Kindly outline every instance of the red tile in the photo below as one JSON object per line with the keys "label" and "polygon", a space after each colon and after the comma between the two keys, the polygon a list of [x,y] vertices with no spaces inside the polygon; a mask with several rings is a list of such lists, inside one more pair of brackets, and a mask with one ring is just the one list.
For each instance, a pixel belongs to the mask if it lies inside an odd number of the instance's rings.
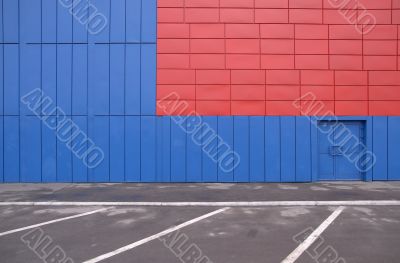
{"label": "red tile", "polygon": [[335,99],[338,100],[368,100],[368,90],[367,86],[336,86],[335,89]]}
{"label": "red tile", "polygon": [[261,58],[261,68],[264,69],[294,69],[294,56],[292,55],[262,55]]}
{"label": "red tile", "polygon": [[322,22],[322,10],[314,9],[289,9],[289,22],[292,23],[298,23],[321,24]]}
{"label": "red tile", "polygon": [[288,11],[284,9],[255,9],[255,23],[288,23]]}
{"label": "red tile", "polygon": [[339,116],[355,116],[353,115],[359,116],[363,116],[368,115],[368,101],[336,101],[335,104],[335,114]]}
{"label": "red tile", "polygon": [[332,71],[318,70],[304,70],[302,71],[301,72],[301,81],[302,85],[333,85],[334,83],[334,72]]}
{"label": "red tile", "polygon": [[183,7],[184,5],[184,0],[158,0],[157,5],[159,8],[164,7]]}
{"label": "red tile", "polygon": [[226,57],[226,68],[231,69],[260,69],[260,55],[254,55],[234,54],[227,54]]}
{"label": "red tile", "polygon": [[232,74],[231,78],[232,84],[246,84],[250,85],[257,84],[265,84],[265,70],[232,70]]}
{"label": "red tile", "polygon": [[260,27],[261,38],[281,38],[279,39],[290,38],[288,39],[294,38],[294,25],[292,24],[261,24]]}
{"label": "red tile", "polygon": [[292,8],[322,8],[322,0],[289,0],[289,7]]}
{"label": "red tile", "polygon": [[[219,0],[185,0],[185,6],[188,7],[218,7],[219,5]],[[167,1],[169,0],[165,0]]]}
{"label": "red tile", "polygon": [[400,116],[400,101],[370,101],[369,104],[370,115],[381,116]]}
{"label": "red tile", "polygon": [[243,54],[256,53],[258,54],[260,50],[260,43],[259,39],[227,39],[226,42],[226,52],[229,53],[241,53]]}
{"label": "red tile", "polygon": [[157,17],[158,24],[159,23],[180,23],[184,22],[184,12],[183,8],[158,8]]}
{"label": "red tile", "polygon": [[191,68],[198,69],[224,69],[225,67],[225,54],[192,54],[190,60],[190,64]]}
{"label": "red tile", "polygon": [[158,69],[157,72],[157,83],[160,84],[195,84],[195,71],[193,70],[186,70],[166,69]]}
{"label": "red tile", "polygon": [[396,70],[397,68],[397,57],[395,56],[364,56],[364,69],[367,70]]}
{"label": "red tile", "polygon": [[391,9],[392,4],[392,0],[378,0],[380,1],[372,0],[360,0],[359,2],[359,6],[360,8],[373,9]]}
{"label": "red tile", "polygon": [[362,39],[362,35],[357,29],[354,25],[329,25],[329,38],[332,39],[339,39],[343,40],[350,39]]}
{"label": "red tile", "polygon": [[186,54],[158,54],[157,59],[157,68],[161,68],[159,69],[165,68],[186,69],[190,68],[189,67],[189,59],[190,55]]}
{"label": "red tile", "polygon": [[328,55],[297,55],[295,56],[296,62],[295,61],[296,69],[328,69],[329,66],[328,63],[329,60]]}
{"label": "red tile", "polygon": [[330,58],[330,69],[339,70],[362,70],[363,68],[363,58],[362,56],[350,55],[331,55]]}
{"label": "red tile", "polygon": [[288,8],[288,1],[286,0],[255,0],[255,7],[258,8]]}
{"label": "red tile", "polygon": [[157,113],[157,115],[171,115],[180,116],[178,115],[184,116],[192,114],[195,112],[196,105],[196,101],[184,100],[183,99],[178,101],[174,100],[167,100],[157,101],[156,109]]}
{"label": "red tile", "polygon": [[292,101],[266,101],[266,115],[271,116],[282,116],[280,115],[287,116],[295,116],[300,115],[300,109],[296,108]]}
{"label": "red tile", "polygon": [[280,100],[278,101],[288,100],[292,101],[298,99],[300,96],[300,86],[294,85],[267,85],[266,88],[266,100]]}
{"label": "red tile", "polygon": [[190,42],[190,49],[191,53],[225,53],[225,40],[223,39],[191,39]]}
{"label": "red tile", "polygon": [[196,84],[230,84],[230,71],[228,70],[197,70],[196,73]]}
{"label": "red tile", "polygon": [[212,23],[219,22],[219,9],[215,8],[186,8],[185,11],[185,22],[190,23]]}
{"label": "red tile", "polygon": [[301,101],[301,110],[300,108],[301,115],[310,116],[330,116],[335,115],[334,106],[334,101],[329,101],[311,100],[309,101]]}
{"label": "red tile", "polygon": [[357,10],[344,10],[340,11],[336,10],[324,10],[323,13],[323,22],[324,24],[347,25],[351,24],[352,25],[356,25],[357,23]]}
{"label": "red tile", "polygon": [[190,44],[188,39],[158,39],[157,49],[158,53],[189,53]]}
{"label": "red tile", "polygon": [[222,24],[191,24],[190,27],[190,37],[193,38],[224,38],[225,32],[224,25]]}
{"label": "red tile", "polygon": [[368,79],[368,72],[364,71],[336,71],[335,74],[335,84],[338,85],[367,85]]}
{"label": "red tile", "polygon": [[376,25],[369,33],[365,34],[364,35],[364,39],[384,39],[388,40],[391,39],[397,39],[397,25]]}
{"label": "red tile", "polygon": [[260,25],[256,24],[226,24],[226,37],[229,38],[246,38],[246,39],[250,38],[254,38],[258,39],[260,36]]}
{"label": "red tile", "polygon": [[358,17],[359,24],[363,25],[367,25],[371,24],[371,28],[375,24],[383,25],[384,24],[391,24],[391,11],[390,9],[386,10],[370,10],[372,9],[368,10],[359,11],[359,19]]}
{"label": "red tile", "polygon": [[231,104],[231,111],[232,115],[241,116],[264,116],[265,114],[265,102],[263,101],[232,101]]}
{"label": "red tile", "polygon": [[333,100],[335,99],[334,95],[335,91],[334,90],[334,86],[327,86],[320,85],[316,86],[302,86],[301,89],[301,95],[302,97],[306,95],[308,93],[313,94],[317,100]]}
{"label": "red tile", "polygon": [[397,55],[397,41],[395,40],[367,40],[365,41],[364,42],[364,54],[367,55]]}
{"label": "red tile", "polygon": [[188,38],[189,36],[189,24],[163,24],[159,23],[158,26],[158,33],[157,37],[160,39],[161,38]]}
{"label": "red tile", "polygon": [[370,86],[369,88],[370,100],[399,100],[400,102],[400,86]]}
{"label": "red tile", "polygon": [[369,74],[369,84],[372,85],[400,85],[400,71],[370,71]]}
{"label": "red tile", "polygon": [[328,25],[296,25],[295,27],[295,31],[296,39],[328,39]]}
{"label": "red tile", "polygon": [[231,88],[231,99],[234,100],[265,100],[265,85],[232,85]]}
{"label": "red tile", "polygon": [[[254,1],[240,0],[220,0],[220,6],[223,7],[232,7],[249,8],[254,8]],[[197,1],[201,1],[203,0],[199,0]],[[218,0],[214,0],[217,1],[218,3]]]}
{"label": "red tile", "polygon": [[345,54],[358,55],[362,55],[363,51],[363,44],[362,40],[330,40],[329,43],[330,54],[347,55]]}
{"label": "red tile", "polygon": [[254,13],[253,9],[229,9],[221,8],[220,11],[220,16],[221,22],[230,23],[253,23],[254,21]]}
{"label": "red tile", "polygon": [[296,40],[295,44],[296,48],[296,54],[328,54],[328,49],[329,41],[327,40]]}
{"label": "red tile", "polygon": [[230,101],[204,101],[198,100],[196,103],[196,111],[199,115],[208,116],[219,116],[230,115]]}
{"label": "red tile", "polygon": [[267,70],[266,75],[266,83],[269,84],[280,84],[295,85],[300,84],[300,71],[296,70]]}
{"label": "red tile", "polygon": [[157,88],[157,100],[161,100],[168,97],[170,94],[175,92],[181,99],[188,100],[194,100],[195,98],[195,85],[158,85]]}
{"label": "red tile", "polygon": [[294,40],[286,39],[262,39],[261,42],[261,53],[266,54],[294,54]]}
{"label": "red tile", "polygon": [[199,100],[230,100],[230,85],[196,85],[196,99]]}

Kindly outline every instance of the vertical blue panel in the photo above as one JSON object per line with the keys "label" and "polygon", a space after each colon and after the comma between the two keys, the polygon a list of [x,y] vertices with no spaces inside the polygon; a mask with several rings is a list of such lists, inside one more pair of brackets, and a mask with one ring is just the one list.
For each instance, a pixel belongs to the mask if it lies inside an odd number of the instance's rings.
{"label": "vertical blue panel", "polygon": [[[67,144],[72,143],[70,142],[72,134],[70,130],[69,135],[69,139],[67,134],[67,137],[66,135],[67,141],[61,141],[58,137],[57,140],[57,182],[72,182],[73,177],[72,174],[72,157],[73,155],[71,151],[67,146]],[[65,126],[64,127],[63,123],[66,119],[70,119],[70,117],[66,117],[65,119],[62,117],[58,117],[57,120],[57,124],[58,128],[66,127],[70,124],[65,124]],[[62,132],[58,132],[55,134],[60,135],[61,133]]]}
{"label": "vertical blue panel", "polygon": [[280,182],[281,178],[281,171],[280,167],[281,159],[281,151],[280,146],[281,136],[280,121],[280,117],[265,117],[265,157],[266,175],[265,180],[268,182]]}
{"label": "vertical blue panel", "polygon": [[141,160],[140,153],[141,142],[140,127],[140,117],[136,116],[126,116],[125,119],[125,180],[128,182],[140,182],[140,158]]}
{"label": "vertical blue panel", "polygon": [[53,107],[47,107],[43,104],[43,114],[47,115],[56,113],[53,110],[55,109],[57,100],[57,45],[42,45],[42,75],[41,73],[42,80],[42,89],[45,96],[51,98]]}
{"label": "vertical blue panel", "polygon": [[248,182],[250,178],[249,175],[250,168],[249,167],[249,117],[240,116],[238,117],[234,117],[234,148],[235,152],[239,155],[240,159],[240,163],[236,167],[234,171],[234,182]]}
{"label": "vertical blue panel", "polygon": [[19,112],[19,54],[18,45],[4,45],[4,90],[4,114],[11,115],[17,115]]}
{"label": "vertical blue panel", "polygon": [[400,117],[388,117],[388,179],[391,180],[400,180],[400,164],[398,154],[400,147]]}
{"label": "vertical blue panel", "polygon": [[20,169],[19,171],[20,165],[19,156],[20,152],[19,135],[19,117],[9,116],[4,116],[4,182],[20,182]]}
{"label": "vertical blue panel", "polygon": [[187,146],[187,154],[186,152],[187,159],[186,172],[187,176],[186,181],[189,182],[201,182],[202,173],[201,168],[202,170],[202,145],[193,140],[192,134],[195,132],[195,129],[199,129],[200,119],[192,116],[187,118],[187,131],[188,131],[186,140]]}
{"label": "vertical blue panel", "polygon": [[57,12],[57,42],[60,43],[71,43],[72,41],[72,27],[73,17],[70,13],[69,8],[64,6],[60,3],[58,3]]}
{"label": "vertical blue panel", "polygon": [[124,156],[125,152],[124,147],[125,140],[124,135],[124,116],[111,116],[110,119],[110,182],[123,182],[125,177],[125,172],[124,174],[125,166],[125,160]]}
{"label": "vertical blue panel", "polygon": [[140,87],[141,80],[140,79],[141,74],[140,71],[140,46],[133,44],[127,44],[126,47],[126,62],[125,76],[126,80],[125,91],[125,114],[139,115],[141,106],[140,104],[141,100]]}
{"label": "vertical blue panel", "polygon": [[78,126],[81,132],[79,136],[74,136],[71,141],[73,146],[72,149],[74,154],[72,156],[73,182],[88,182],[88,168],[84,163],[82,159],[77,157],[77,153],[78,154],[87,152],[88,144],[86,139],[88,134],[88,125],[86,116],[75,116],[71,119],[73,119],[74,123]]}
{"label": "vertical blue panel", "polygon": [[[89,41],[93,43],[93,42],[100,43],[109,43],[110,26],[109,28],[110,18],[110,4],[112,0],[89,0],[92,6],[97,7],[97,11],[92,7],[90,7],[90,11],[89,17],[90,19],[87,24],[86,23],[89,33]],[[95,27],[99,21],[100,16],[104,16],[107,23],[104,28],[101,23],[99,27]]]}
{"label": "vertical blue panel", "polygon": [[388,117],[373,117],[373,153],[377,156],[375,164],[373,168],[373,180],[387,180],[388,178],[388,137]]}
{"label": "vertical blue panel", "polygon": [[90,45],[89,48],[89,110],[89,114],[97,114],[104,115],[109,114],[109,45]]}
{"label": "vertical blue panel", "polygon": [[141,50],[141,115],[155,115],[156,101],[156,44],[143,44]]}
{"label": "vertical blue panel", "polygon": [[86,28],[86,23],[84,23],[88,20],[89,16],[89,9],[88,9],[84,7],[88,5],[88,0],[72,0],[74,1],[73,14],[75,15],[73,18],[73,41],[77,43],[83,43],[87,42],[87,36],[88,32]]}
{"label": "vertical blue panel", "polygon": [[156,160],[156,116],[141,116],[141,138],[143,147],[141,147],[141,182],[156,182],[156,169],[157,165]]}
{"label": "vertical blue panel", "polygon": [[[30,43],[32,42],[37,43],[41,43],[41,0],[19,0],[20,12],[20,27],[21,41],[24,43]],[[14,23],[17,23],[17,20],[13,20]],[[13,0],[11,1],[18,2]]]}
{"label": "vertical blue panel", "polygon": [[21,161],[20,159],[21,167],[21,182],[41,182],[41,121],[35,116],[28,117],[20,117],[21,124],[20,139]]}
{"label": "vertical blue panel", "polygon": [[57,139],[55,131],[51,129],[43,122],[42,123],[42,161],[42,182],[56,182],[57,180]]}
{"label": "vertical blue panel", "polygon": [[117,115],[124,115],[124,106],[125,98],[124,100],[125,78],[125,45],[116,44],[110,46],[110,114]]}
{"label": "vertical blue panel", "polygon": [[[4,42],[3,35],[4,31],[3,30],[4,24],[3,5],[3,0],[2,0],[0,6],[0,25],[1,23],[0,30],[0,42],[2,43]],[[2,46],[1,47],[2,49]]]}
{"label": "vertical blue panel", "polygon": [[[4,37],[3,41],[6,43],[17,43],[19,40],[19,1],[13,0],[3,0],[3,29]],[[37,3],[32,3],[35,4]]]}
{"label": "vertical blue panel", "polygon": [[[173,120],[171,122],[171,181],[176,182],[186,182],[186,135],[181,126]],[[185,121],[181,124],[184,128],[187,122]]]}
{"label": "vertical blue panel", "polygon": [[[125,2],[129,2],[130,1],[122,0],[110,0],[111,4],[111,17],[110,26],[111,30],[110,35],[110,42],[116,42],[120,43],[125,41]],[[132,14],[128,14],[129,16]]]}
{"label": "vertical blue panel", "polygon": [[139,42],[141,37],[141,0],[128,0],[130,1],[126,1],[126,15],[127,13],[126,20],[126,41],[129,42]]}
{"label": "vertical blue panel", "polygon": [[[4,113],[4,96],[3,98],[4,92],[4,56],[3,58],[4,50],[4,46],[2,43],[0,46],[0,115],[3,115]],[[0,10],[1,12],[1,7]]]}
{"label": "vertical blue panel", "polygon": [[61,9],[61,6],[58,1],[50,0],[42,0],[42,41],[45,43],[55,43],[57,40],[57,7]]}
{"label": "vertical blue panel", "polygon": [[296,136],[295,138],[296,121],[295,117],[281,117],[281,182],[295,182],[296,178],[296,168],[295,170],[296,162],[295,156],[296,150]]}
{"label": "vertical blue panel", "polygon": [[72,113],[78,115],[83,115],[87,114],[87,92],[88,94],[87,85],[87,45],[73,45],[73,64],[72,73],[73,77],[72,84]]}
{"label": "vertical blue panel", "polygon": [[0,179],[0,183],[3,182],[4,182],[4,158],[3,160],[4,154],[4,135],[3,131],[4,123],[3,123],[4,121],[3,116],[0,116],[0,173],[1,171]]}
{"label": "vertical blue panel", "polygon": [[157,0],[142,0],[142,36],[141,38],[142,42],[156,42],[157,20]]}
{"label": "vertical blue panel", "polygon": [[158,175],[159,174],[157,178],[162,182],[170,182],[171,178],[171,117],[167,116],[158,117],[160,125],[161,124],[158,128],[158,137],[157,146],[158,146],[157,150],[160,156],[158,159],[158,167],[161,167],[157,171]]}
{"label": "vertical blue panel", "polygon": [[233,182],[233,167],[234,163],[232,162],[229,166],[223,165],[226,161],[228,163],[233,157],[234,146],[233,139],[233,116],[225,116],[221,117],[218,117],[218,135],[223,140],[219,142],[218,153],[218,182]]}
{"label": "vertical blue panel", "polygon": [[264,182],[265,180],[264,176],[265,176],[264,166],[265,158],[264,152],[265,146],[264,140],[265,140],[264,132],[265,122],[265,117],[250,117],[250,159],[250,182]]}
{"label": "vertical blue panel", "polygon": [[308,182],[312,180],[311,173],[312,175],[311,168],[312,165],[311,160],[311,129],[310,122],[309,118],[305,117],[296,117],[296,130],[295,128],[296,136],[296,182]]}
{"label": "vertical blue panel", "polygon": [[110,139],[109,132],[109,121],[110,117],[106,116],[97,116],[95,117],[89,117],[89,137],[94,141],[95,145],[101,149],[104,154],[104,158],[100,164],[93,168],[89,169],[89,181],[94,182],[109,182],[109,172],[110,168],[109,163],[109,142],[110,144],[109,137]]}
{"label": "vertical blue panel", "polygon": [[205,117],[202,117],[203,121],[203,127],[202,132],[200,135],[203,147],[202,162],[202,182],[214,182],[218,181],[218,165],[216,161],[212,159],[208,153],[207,149],[214,148],[214,149],[218,147],[218,141],[215,136],[218,132],[218,118],[213,116],[209,116]]}
{"label": "vertical blue panel", "polygon": [[[20,67],[21,73],[20,79],[21,83],[20,90],[20,95],[21,97],[25,95],[35,89],[41,89],[41,49],[40,45],[23,45],[21,48],[21,63]],[[31,110],[25,105],[21,103],[21,114],[32,114]]]}
{"label": "vertical blue panel", "polygon": [[72,45],[58,45],[57,50],[57,106],[59,106],[63,112],[69,115],[71,114],[71,103],[72,97],[71,99],[72,83]]}

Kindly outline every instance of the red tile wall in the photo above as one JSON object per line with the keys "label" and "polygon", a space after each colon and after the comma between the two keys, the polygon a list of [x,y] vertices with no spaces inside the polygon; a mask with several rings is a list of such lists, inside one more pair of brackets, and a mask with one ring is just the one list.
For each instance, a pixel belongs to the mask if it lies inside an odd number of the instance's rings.
{"label": "red tile wall", "polygon": [[[400,17],[400,0],[353,0],[341,11],[331,5],[343,1],[337,0],[158,0],[158,51],[157,74],[157,97],[159,101],[172,92],[178,93],[181,99],[187,101],[188,107],[182,114],[188,114],[192,109],[201,115],[282,115],[323,114],[328,113],[338,115],[400,115],[400,47],[399,43]],[[304,95],[311,91],[323,105],[323,110],[316,112],[308,107],[309,102],[306,97],[301,100],[302,109],[293,106],[293,101]],[[365,28],[363,33],[358,33],[356,25],[352,24],[362,20],[366,13],[375,16],[376,26],[369,32]],[[350,16],[350,24],[340,12],[346,12]],[[158,115],[168,114],[158,108]]]}

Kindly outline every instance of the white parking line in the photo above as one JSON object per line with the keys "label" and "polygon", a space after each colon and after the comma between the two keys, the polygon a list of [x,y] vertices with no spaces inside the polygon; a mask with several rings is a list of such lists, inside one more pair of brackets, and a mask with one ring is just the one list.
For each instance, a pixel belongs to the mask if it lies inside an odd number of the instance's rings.
{"label": "white parking line", "polygon": [[109,208],[101,208],[103,209],[99,209],[92,211],[71,216],[61,218],[45,222],[16,229],[15,229],[0,233],[0,237],[22,231],[38,227],[42,226],[59,222],[67,220],[81,217],[89,215],[96,213],[101,212],[108,209]]}
{"label": "white parking line", "polygon": [[224,202],[59,202],[55,201],[45,202],[35,202],[31,201],[23,202],[0,202],[0,206],[152,206],[156,207],[163,206],[175,207],[186,206],[191,206],[195,207],[197,206],[220,207],[251,207],[274,206],[400,206],[400,200],[356,200],[352,201],[252,201],[248,202],[244,201]]}
{"label": "white parking line", "polygon": [[190,225],[200,221],[209,217],[213,216],[222,212],[226,211],[230,207],[225,207],[199,217],[198,217],[186,222],[153,235],[128,245],[120,248],[111,252],[104,254],[92,259],[88,260],[82,263],[95,263],[107,259],[116,255],[127,251],[144,244],[158,238]]}
{"label": "white parking line", "polygon": [[284,259],[281,263],[292,263],[296,261],[316,240],[328,227],[342,212],[344,209],[344,207],[338,207],[324,222],[307,237],[289,256]]}

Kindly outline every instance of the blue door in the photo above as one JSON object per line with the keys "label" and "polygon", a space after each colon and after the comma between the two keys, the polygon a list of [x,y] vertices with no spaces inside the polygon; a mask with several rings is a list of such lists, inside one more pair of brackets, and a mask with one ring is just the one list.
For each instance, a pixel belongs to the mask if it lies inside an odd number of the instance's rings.
{"label": "blue door", "polygon": [[354,160],[363,153],[364,148],[363,146],[365,139],[364,123],[355,121],[343,121],[339,122],[329,121],[322,121],[319,123],[318,136],[318,159],[318,170],[319,180],[363,180],[363,173],[358,169]]}

